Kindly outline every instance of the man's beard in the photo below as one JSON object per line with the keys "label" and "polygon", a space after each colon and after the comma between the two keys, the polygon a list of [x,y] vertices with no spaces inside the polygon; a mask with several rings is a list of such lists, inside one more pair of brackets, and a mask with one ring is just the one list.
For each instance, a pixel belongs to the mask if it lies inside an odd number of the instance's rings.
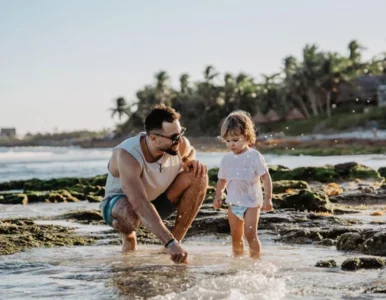
{"label": "man's beard", "polygon": [[160,150],[165,152],[169,154],[169,155],[176,156],[178,153],[178,148],[176,149],[171,148],[176,145],[172,145],[172,146],[166,149],[159,148]]}

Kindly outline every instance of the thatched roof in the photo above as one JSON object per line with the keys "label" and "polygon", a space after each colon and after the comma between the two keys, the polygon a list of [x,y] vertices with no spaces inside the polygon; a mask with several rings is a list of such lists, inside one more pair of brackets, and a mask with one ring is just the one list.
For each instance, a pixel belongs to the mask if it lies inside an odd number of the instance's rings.
{"label": "thatched roof", "polygon": [[353,101],[354,99],[358,98],[359,100],[366,101],[369,99],[373,99],[373,100],[377,99],[378,89],[380,85],[386,84],[386,75],[371,76],[369,75],[363,75],[356,78],[349,84],[342,84],[339,88],[339,95],[337,99],[337,102]]}
{"label": "thatched roof", "polygon": [[257,112],[252,118],[252,121],[255,123],[260,124],[269,122],[269,120],[267,120],[267,119],[261,112]]}
{"label": "thatched roof", "polygon": [[301,113],[299,109],[295,108],[294,108],[292,109],[288,112],[288,113],[286,117],[286,120],[301,120],[305,119],[305,116]]}
{"label": "thatched roof", "polygon": [[270,122],[275,122],[280,120],[281,118],[275,110],[271,109],[270,109],[266,115],[266,119]]}

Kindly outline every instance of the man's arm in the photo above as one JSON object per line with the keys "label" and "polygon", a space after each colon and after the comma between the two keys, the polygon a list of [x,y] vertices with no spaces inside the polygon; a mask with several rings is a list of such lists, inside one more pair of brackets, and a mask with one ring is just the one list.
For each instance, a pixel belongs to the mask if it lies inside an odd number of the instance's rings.
{"label": "man's arm", "polygon": [[180,146],[180,152],[182,160],[185,163],[189,161],[192,161],[196,159],[196,152],[194,148],[186,137],[183,137],[183,141]]}
{"label": "man's arm", "polygon": [[180,145],[180,152],[183,164],[183,169],[187,172],[191,170],[192,170],[195,176],[200,177],[206,176],[207,172],[207,170],[206,166],[202,164],[197,160],[196,159],[196,152],[194,148],[190,143],[187,138],[183,137],[183,141]]}

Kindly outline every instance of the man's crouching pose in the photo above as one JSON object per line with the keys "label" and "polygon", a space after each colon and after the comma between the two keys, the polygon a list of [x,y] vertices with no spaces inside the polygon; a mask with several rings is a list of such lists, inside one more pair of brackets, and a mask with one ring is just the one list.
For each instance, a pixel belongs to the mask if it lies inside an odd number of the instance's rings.
{"label": "man's crouching pose", "polygon": [[[105,221],[123,235],[123,251],[135,250],[137,242],[135,230],[141,223],[158,237],[165,246],[173,261],[177,263],[187,262],[188,253],[183,249],[180,243],[197,214],[205,196],[208,180],[206,167],[195,159],[195,150],[184,136],[185,128],[182,128],[179,121],[180,115],[170,107],[159,105],[154,108],[145,119],[145,132],[124,141],[113,149],[112,157],[109,162],[105,197],[100,206]],[[171,215],[177,209],[177,216],[174,229],[170,232],[161,220]]]}

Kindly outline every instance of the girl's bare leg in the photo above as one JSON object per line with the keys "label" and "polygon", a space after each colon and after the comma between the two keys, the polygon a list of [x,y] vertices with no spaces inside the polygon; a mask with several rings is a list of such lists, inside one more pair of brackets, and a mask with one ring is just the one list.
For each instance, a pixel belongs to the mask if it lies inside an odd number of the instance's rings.
{"label": "girl's bare leg", "polygon": [[255,207],[257,208],[248,208],[245,214],[244,230],[245,236],[247,240],[249,245],[249,249],[251,257],[256,258],[260,257],[261,251],[261,244],[259,238],[258,239],[257,229],[260,213],[260,208]]}
{"label": "girl's bare leg", "polygon": [[238,256],[242,255],[244,251],[243,232],[243,226],[244,222],[242,221],[232,213],[231,208],[229,205],[228,210],[228,218],[230,225],[232,241],[233,255]]}

